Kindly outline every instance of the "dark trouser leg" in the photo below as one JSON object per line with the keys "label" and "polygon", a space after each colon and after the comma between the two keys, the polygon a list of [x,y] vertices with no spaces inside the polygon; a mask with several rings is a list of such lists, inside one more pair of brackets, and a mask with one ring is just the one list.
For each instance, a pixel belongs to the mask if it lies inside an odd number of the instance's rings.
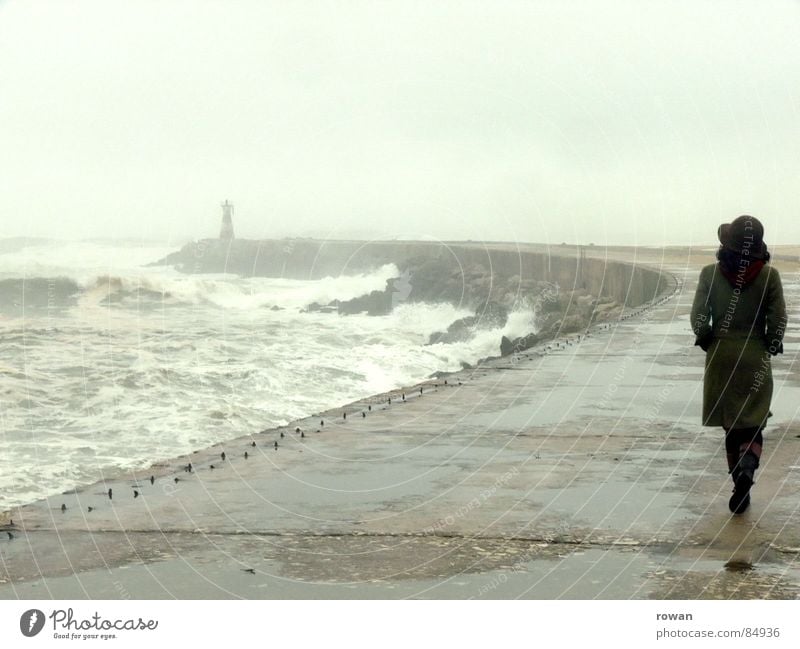
{"label": "dark trouser leg", "polygon": [[735,429],[729,429],[725,429],[725,441],[726,455],[728,467],[728,473],[731,475],[738,462],[738,445],[734,438],[736,432]]}
{"label": "dark trouser leg", "polygon": [[762,427],[752,427],[748,428],[727,429],[725,441],[728,465],[734,484],[734,492],[729,502],[729,508],[733,513],[741,514],[748,508],[750,501],[749,491],[754,481],[754,474],[758,467],[763,444]]}
{"label": "dark trouser leg", "polygon": [[763,446],[763,427],[750,427],[746,428],[738,428],[726,429],[725,443],[729,472],[735,482],[740,469],[744,466],[753,471],[758,468]]}

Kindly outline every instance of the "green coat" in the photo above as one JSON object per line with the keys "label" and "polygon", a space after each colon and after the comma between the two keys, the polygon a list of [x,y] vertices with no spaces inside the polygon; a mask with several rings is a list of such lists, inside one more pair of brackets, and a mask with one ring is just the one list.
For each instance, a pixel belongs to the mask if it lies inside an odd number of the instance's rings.
{"label": "green coat", "polygon": [[740,288],[733,287],[715,263],[705,266],[701,272],[691,312],[691,321],[694,332],[699,338],[711,334],[712,339],[705,361],[702,422],[704,426],[721,426],[727,429],[762,426],[771,414],[770,407],[773,388],[770,346],[776,354],[781,348],[787,317],[781,281],[778,271],[767,263],[752,282]]}

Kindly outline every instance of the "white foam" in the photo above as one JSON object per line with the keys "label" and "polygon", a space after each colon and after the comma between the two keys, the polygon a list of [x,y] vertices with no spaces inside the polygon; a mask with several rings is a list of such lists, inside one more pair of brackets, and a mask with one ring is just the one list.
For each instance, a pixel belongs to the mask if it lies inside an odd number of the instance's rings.
{"label": "white foam", "polygon": [[125,275],[129,272],[161,258],[174,251],[174,247],[163,244],[122,244],[79,241],[64,241],[62,242],[46,242],[29,246],[13,252],[0,254],[0,278],[17,277],[66,277],[73,278],[79,283],[89,282],[92,278],[105,275]]}
{"label": "white foam", "polygon": [[[300,311],[309,303],[348,299],[386,287],[386,280],[399,274],[393,264],[365,274],[312,281],[260,278],[242,279],[225,276],[183,276],[169,269],[136,267],[134,262],[148,262],[164,254],[164,250],[119,249],[69,244],[67,252],[51,245],[38,248],[31,258],[43,268],[67,270],[88,289],[78,308],[66,314],[26,315],[24,320],[25,346],[1,342],[3,391],[0,414],[0,509],[98,479],[105,470],[147,466],[153,459],[168,458],[419,380],[438,370],[455,370],[484,356],[498,354],[500,337],[528,334],[529,310],[512,313],[506,326],[492,330],[477,329],[471,340],[447,345],[426,345],[431,334],[472,313],[467,307],[399,302],[388,316],[348,315]],[[138,310],[134,294],[140,289],[164,294],[162,309]],[[112,293],[133,295],[130,300],[108,306],[103,299]],[[116,254],[118,263],[101,271],[100,266]],[[1,263],[8,272],[10,254]]]}

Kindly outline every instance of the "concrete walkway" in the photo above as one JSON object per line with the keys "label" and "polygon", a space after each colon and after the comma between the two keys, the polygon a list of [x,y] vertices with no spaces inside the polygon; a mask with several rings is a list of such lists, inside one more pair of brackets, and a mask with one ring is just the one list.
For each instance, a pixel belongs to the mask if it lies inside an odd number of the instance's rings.
{"label": "concrete walkway", "polygon": [[[687,319],[698,268],[668,267],[683,283],[673,297],[610,326],[596,326],[587,337],[487,363],[482,367],[405,390],[372,398],[277,429],[251,435],[156,466],[14,510],[12,540],[0,531],[0,598],[480,598],[794,598],[800,596],[800,426],[794,422],[800,394],[788,354],[775,360],[776,395],[751,510],[733,518],[726,508],[731,489],[719,430],[699,426],[703,354],[693,343]],[[798,287],[784,279],[791,324],[786,348],[796,341]]]}

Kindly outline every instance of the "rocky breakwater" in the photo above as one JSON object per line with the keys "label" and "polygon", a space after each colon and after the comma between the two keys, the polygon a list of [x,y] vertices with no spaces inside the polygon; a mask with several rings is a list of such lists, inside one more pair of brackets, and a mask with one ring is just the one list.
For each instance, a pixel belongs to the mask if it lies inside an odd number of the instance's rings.
{"label": "rocky breakwater", "polygon": [[307,310],[335,311],[343,315],[366,312],[371,315],[385,315],[402,302],[447,302],[472,310],[474,314],[451,323],[447,330],[433,334],[428,344],[459,342],[483,330],[503,330],[513,312],[524,311],[531,314],[520,335],[498,336],[498,351],[502,356],[524,350],[555,337],[584,330],[594,322],[618,319],[624,307],[632,307],[653,300],[668,289],[672,279],[653,269],[600,258],[589,258],[577,247],[561,249],[555,254],[545,246],[471,242],[361,241],[284,239],[280,240],[203,240],[191,243],[156,263],[172,265],[186,273],[232,273],[248,277],[256,276],[310,279],[366,272],[391,262],[399,268],[399,275],[388,280],[384,289],[348,300],[306,305]]}

